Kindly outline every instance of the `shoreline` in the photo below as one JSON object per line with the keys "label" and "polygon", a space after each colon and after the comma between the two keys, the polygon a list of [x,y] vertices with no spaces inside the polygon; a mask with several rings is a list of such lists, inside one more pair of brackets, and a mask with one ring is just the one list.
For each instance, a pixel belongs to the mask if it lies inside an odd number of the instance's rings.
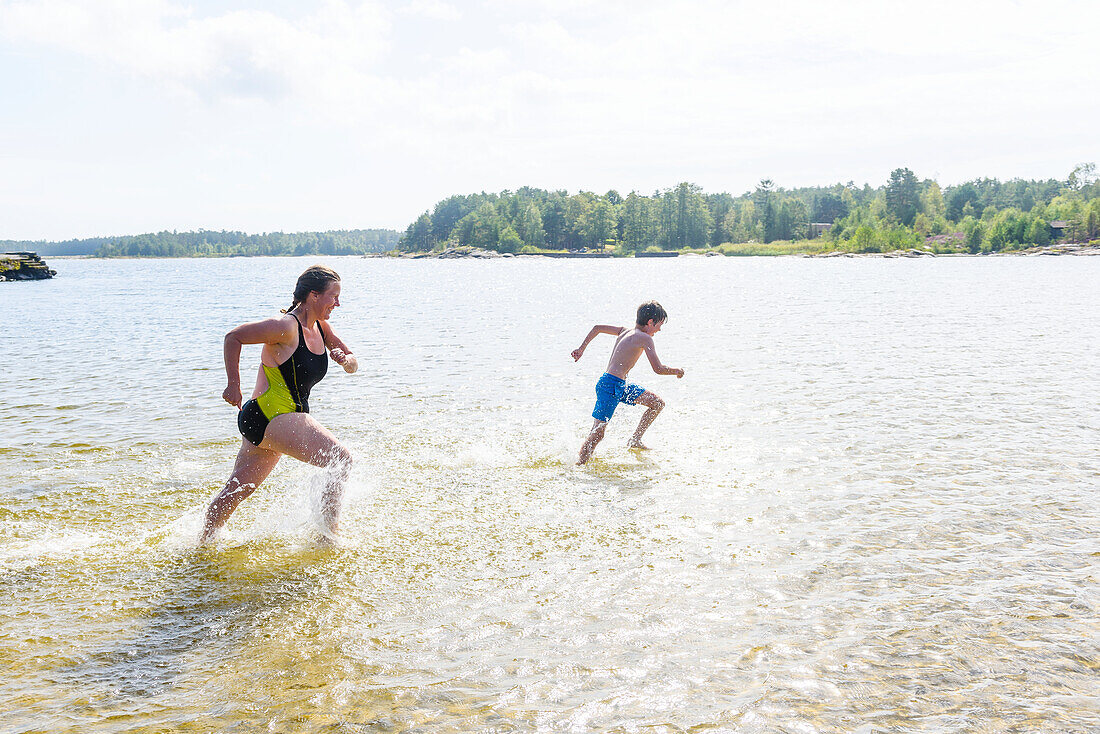
{"label": "shoreline", "polygon": [[[382,258],[405,260],[438,259],[520,259],[535,258],[558,259],[647,259],[715,257],[736,258],[790,258],[817,259],[856,258],[913,259],[935,257],[975,257],[1100,256],[1100,240],[1087,243],[1067,243],[996,252],[935,252],[913,248],[882,252],[869,252],[863,253],[839,250],[815,253],[793,252],[771,253],[725,253],[718,250],[641,252],[619,257],[611,252],[565,252],[505,253],[466,246],[455,247],[433,252],[402,252],[394,251],[349,255],[207,255],[139,256],[50,255],[50,259],[140,260],[175,259],[215,259],[261,257],[337,257]],[[43,265],[42,257],[32,252],[0,253],[0,258],[12,261],[17,254],[22,259],[35,259]],[[8,280],[38,279],[13,277]]]}
{"label": "shoreline", "polygon": [[[937,253],[927,250],[909,249],[880,252],[859,253],[839,250],[820,253],[734,254],[726,254],[716,250],[700,252],[665,251],[654,253],[635,253],[632,258],[628,256],[615,259],[693,257],[790,257],[819,259],[828,258],[883,258],[976,257],[1092,256],[1100,254],[1100,242],[1070,243],[1032,247],[1019,250],[974,253],[964,252]],[[486,259],[519,258],[584,259],[605,259],[616,258],[611,253],[597,252],[504,253],[466,246],[448,248],[438,252],[410,252],[406,253],[394,251],[362,255],[367,258],[390,258],[406,260],[433,259]]]}

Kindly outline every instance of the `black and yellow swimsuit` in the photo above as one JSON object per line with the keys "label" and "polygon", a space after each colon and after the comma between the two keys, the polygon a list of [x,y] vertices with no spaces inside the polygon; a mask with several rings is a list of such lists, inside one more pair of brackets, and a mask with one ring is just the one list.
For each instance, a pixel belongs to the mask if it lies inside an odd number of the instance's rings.
{"label": "black and yellow swimsuit", "polygon": [[[296,315],[292,314],[298,323],[299,344],[291,356],[276,368],[261,364],[268,381],[268,389],[259,396],[246,402],[238,413],[238,427],[243,437],[258,447],[263,440],[269,422],[279,415],[286,413],[300,412],[309,413],[308,400],[311,388],[326,375],[328,367],[328,352],[317,354],[309,350],[304,337],[302,326]],[[324,333],[318,321],[318,328],[324,341]]]}

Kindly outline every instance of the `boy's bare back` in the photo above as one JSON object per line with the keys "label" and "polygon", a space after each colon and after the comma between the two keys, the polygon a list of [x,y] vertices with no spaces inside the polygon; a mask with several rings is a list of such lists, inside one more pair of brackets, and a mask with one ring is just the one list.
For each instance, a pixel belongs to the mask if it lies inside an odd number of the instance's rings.
{"label": "boy's bare back", "polygon": [[573,351],[571,355],[575,361],[579,360],[589,342],[597,335],[603,333],[615,335],[616,339],[606,371],[607,373],[624,380],[639,359],[642,354],[646,354],[655,374],[683,376],[684,370],[663,365],[656,353],[653,336],[661,330],[664,320],[648,320],[645,325],[637,325],[632,328],[604,325],[594,326],[579,348]]}
{"label": "boy's bare back", "polygon": [[653,337],[637,328],[622,328],[613,348],[606,370],[608,373],[625,380],[630,371],[636,364],[643,352],[647,352],[655,372],[662,365],[656,355]]}

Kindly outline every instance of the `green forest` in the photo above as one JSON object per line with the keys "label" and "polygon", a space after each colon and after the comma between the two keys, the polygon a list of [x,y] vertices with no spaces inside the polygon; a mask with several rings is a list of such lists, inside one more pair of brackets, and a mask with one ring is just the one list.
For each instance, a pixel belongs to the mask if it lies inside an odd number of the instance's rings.
{"label": "green forest", "polygon": [[127,236],[78,239],[58,242],[0,241],[0,249],[7,251],[34,251],[41,255],[85,255],[99,257],[202,257],[235,256],[356,255],[389,251],[398,243],[399,231],[385,229],[343,230],[322,232],[246,234],[242,232],[200,230],[192,232],[168,231]]}
{"label": "green forest", "polygon": [[318,232],[249,234],[233,231],[164,232],[60,241],[0,241],[0,249],[37,251],[40,255],[84,255],[100,257],[201,257],[271,255],[355,255],[393,251],[428,252],[455,246],[470,246],[508,253],[595,250],[622,256],[665,251],[713,251],[733,255],[813,254],[834,251],[869,253],[913,249],[942,253],[983,253],[1015,250],[1061,242],[1088,242],[1100,239],[1100,181],[1094,163],[1077,165],[1064,179],[1033,180],[982,178],[943,188],[935,180],[918,178],[909,168],[897,168],[881,186],[847,184],[786,189],[767,178],[744,194],[708,193],[688,182],[648,194],[550,191],[528,187],[513,191],[450,196],[416,219],[403,234],[386,228]]}
{"label": "green forest", "polygon": [[733,255],[757,255],[843,251],[866,253],[918,248],[938,253],[1006,251],[1059,242],[1083,242],[1100,238],[1100,184],[1094,163],[1077,165],[1065,179],[999,181],[986,177],[943,188],[934,180],[918,178],[909,168],[897,168],[882,186],[848,184],[786,189],[765,178],[755,188],[736,197],[728,193],[708,193],[688,182],[650,194],[549,191],[527,187],[514,191],[450,196],[409,224],[398,245],[400,251],[421,252],[466,245],[513,254],[554,250],[605,250],[617,255],[676,250],[715,251]]}

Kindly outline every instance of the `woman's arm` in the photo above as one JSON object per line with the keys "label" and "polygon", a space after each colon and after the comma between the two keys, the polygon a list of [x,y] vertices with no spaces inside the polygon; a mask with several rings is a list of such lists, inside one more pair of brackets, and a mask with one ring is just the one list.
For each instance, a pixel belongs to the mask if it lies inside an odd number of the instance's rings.
{"label": "woman's arm", "polygon": [[324,335],[326,347],[330,350],[330,355],[332,359],[342,366],[347,373],[351,374],[356,372],[358,367],[357,359],[347,346],[335,333],[328,322],[323,322],[322,334]]}
{"label": "woman's arm", "polygon": [[223,393],[223,400],[240,408],[242,401],[240,386],[239,363],[242,344],[278,344],[287,342],[289,338],[289,330],[282,317],[248,323],[236,327],[226,334],[223,343],[223,355],[227,379],[227,386]]}

